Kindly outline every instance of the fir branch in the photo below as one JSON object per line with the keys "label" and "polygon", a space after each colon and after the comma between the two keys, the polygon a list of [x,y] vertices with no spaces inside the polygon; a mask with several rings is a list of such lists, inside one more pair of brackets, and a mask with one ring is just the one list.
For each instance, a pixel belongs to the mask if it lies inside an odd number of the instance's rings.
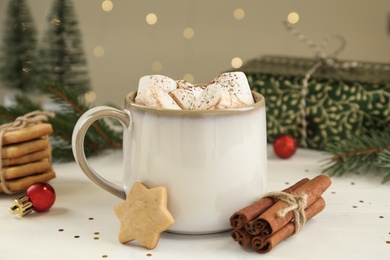
{"label": "fir branch", "polygon": [[360,170],[365,171],[370,171],[382,173],[387,173],[384,177],[382,183],[386,182],[390,180],[390,127],[386,127],[384,130],[375,129],[370,131],[366,134],[353,136],[350,139],[328,143],[324,150],[334,155],[331,158],[327,159],[325,164],[323,165],[324,169],[323,172],[331,176],[342,175],[346,173]]}
{"label": "fir branch", "polygon": [[[53,127],[53,132],[50,136],[50,142],[52,146],[52,155],[53,161],[65,162],[74,160],[71,145],[73,129],[77,121],[82,114],[90,108],[83,101],[76,92],[64,88],[56,84],[51,85],[46,85],[41,91],[47,94],[57,107],[54,112],[57,116],[49,118],[49,122]],[[103,120],[99,120],[94,123],[86,134],[84,144],[86,157],[98,154],[106,149],[116,149],[122,147],[122,131],[116,131],[108,124]],[[27,96],[17,95],[15,104],[11,106],[0,106],[0,124],[7,123],[13,121],[18,117],[35,110],[44,110],[41,105],[33,102]]]}
{"label": "fir branch", "polygon": [[57,97],[57,99],[66,103],[76,112],[80,115],[82,115],[88,108],[82,105],[78,102],[77,103],[78,98],[77,97],[75,98],[70,91],[66,91],[66,89],[64,88],[55,87],[55,85],[46,85],[47,90],[55,96],[53,97]]}
{"label": "fir branch", "polygon": [[379,164],[378,162],[378,167],[382,168],[380,169],[384,169],[388,172],[386,176],[384,177],[383,182],[386,182],[390,180],[390,149],[388,149],[378,154]]}
{"label": "fir branch", "polygon": [[390,168],[390,149],[384,151],[380,153],[379,153],[378,157],[380,162],[378,166],[384,168]]}
{"label": "fir branch", "polygon": [[[84,104],[80,99],[76,93],[68,90],[64,88],[60,88],[57,84],[57,87],[54,83],[53,85],[46,85],[47,91],[53,95],[55,100],[58,100],[64,102],[70,106],[74,110],[71,112],[76,112],[80,116],[86,112],[90,108]],[[105,131],[109,131],[110,128],[105,124],[99,121],[94,123],[91,125],[96,131],[104,140],[110,146],[114,148],[119,148],[122,146],[121,142],[119,143],[115,140],[108,136]]]}
{"label": "fir branch", "polygon": [[12,106],[4,107],[6,106],[0,106],[0,124],[2,124],[7,123],[13,121],[18,117],[35,110],[41,110],[41,107],[38,105],[33,103],[27,96],[20,94],[19,94],[14,97],[14,102],[16,103]]}
{"label": "fir branch", "polygon": [[[50,119],[49,122],[53,124],[54,134],[57,138],[56,147],[61,150],[70,151],[67,153],[61,153],[65,155],[70,155],[73,160],[72,152],[70,147],[73,129],[79,117],[87,111],[90,107],[86,105],[76,92],[67,89],[55,84],[51,85],[46,85],[46,92],[50,95],[53,100],[55,100],[65,108],[66,113],[56,113],[56,117]],[[112,130],[110,126],[106,124],[103,120],[99,120],[94,123],[91,126],[85,137],[85,144],[84,142],[86,156],[95,155],[106,149],[116,149],[122,147],[122,134]],[[68,161],[70,157],[66,156],[64,159],[56,158],[58,160],[63,160]],[[59,143],[58,140],[62,140]]]}

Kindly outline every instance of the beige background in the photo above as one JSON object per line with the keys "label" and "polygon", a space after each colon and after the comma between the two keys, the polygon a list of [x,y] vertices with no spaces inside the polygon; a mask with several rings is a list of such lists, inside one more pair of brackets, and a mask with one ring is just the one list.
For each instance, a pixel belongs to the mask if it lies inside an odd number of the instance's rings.
{"label": "beige background", "polygon": [[[325,1],[305,0],[189,0],[112,0],[113,8],[109,13],[102,10],[102,0],[73,1],[81,30],[93,90],[97,96],[95,106],[109,102],[122,106],[124,94],[136,89],[140,77],[149,74],[162,74],[179,80],[189,73],[193,76],[195,83],[205,83],[221,72],[231,69],[231,58],[240,57],[244,62],[252,58],[271,54],[312,57],[314,53],[285,30],[282,23],[290,12],[298,12],[300,19],[295,27],[316,43],[320,43],[331,34],[338,33],[344,36],[347,41],[346,50],[338,56],[342,59],[381,62],[390,62],[390,0],[329,0]],[[27,0],[41,39],[45,27],[45,18],[51,7],[52,0]],[[8,0],[0,0],[0,39],[3,31],[3,24]],[[243,20],[234,20],[233,11],[238,8],[244,9],[245,15]],[[148,13],[156,13],[158,20],[154,25],[147,24],[145,18]],[[193,39],[184,39],[183,32],[186,27],[191,27],[195,33]],[[96,57],[93,51],[96,46],[101,46],[104,50],[104,56]],[[157,61],[163,66],[160,70],[153,69],[152,64]],[[335,49],[336,43],[330,43],[329,50]]]}

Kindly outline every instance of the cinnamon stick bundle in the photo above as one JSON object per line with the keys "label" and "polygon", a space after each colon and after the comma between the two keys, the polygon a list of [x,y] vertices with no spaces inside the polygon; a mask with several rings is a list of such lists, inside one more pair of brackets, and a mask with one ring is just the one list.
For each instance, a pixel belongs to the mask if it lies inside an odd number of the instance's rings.
{"label": "cinnamon stick bundle", "polygon": [[[268,236],[272,234],[277,231],[284,226],[293,219],[293,212],[291,211],[287,213],[284,217],[275,217],[279,211],[289,207],[285,202],[279,200],[271,207],[255,219],[252,220],[245,225],[246,231],[252,235]],[[295,195],[306,194],[307,196],[307,203],[306,207],[308,207],[316,201],[325,191],[331,184],[331,181],[329,177],[324,175],[319,175],[300,186],[295,190],[290,193]]]}
{"label": "cinnamon stick bundle", "polygon": [[[258,253],[266,253],[270,251],[277,245],[282,241],[291,236],[295,230],[294,222],[290,222],[283,227],[272,235],[267,237],[260,236],[256,236],[252,237],[251,244],[252,248]],[[310,220],[312,218],[319,213],[325,208],[326,204],[324,199],[321,197],[312,204],[312,205],[305,209],[306,221]]]}
{"label": "cinnamon stick bundle", "polygon": [[[254,203],[236,212],[231,216],[230,220],[230,224],[232,228],[237,229],[241,229],[245,224],[261,215],[264,212],[272,206],[276,201],[272,198],[267,197],[261,199]],[[291,186],[283,190],[282,192],[291,193],[301,186],[310,180],[307,178],[305,178]]]}
{"label": "cinnamon stick bundle", "polygon": [[[251,246],[253,250],[259,253],[264,253],[268,252],[282,241],[296,232],[294,213],[288,212],[283,216],[279,216],[280,211],[286,209],[290,210],[289,205],[285,202],[281,200],[276,200],[272,198],[264,198],[259,201],[234,213],[230,219],[233,230],[231,235],[234,240],[244,247]],[[306,222],[322,211],[325,207],[325,202],[322,196],[324,192],[331,184],[330,178],[324,175],[319,175],[311,180],[307,179],[303,179],[282,192],[298,195],[307,195],[306,200],[306,205],[304,211]],[[270,206],[270,201],[272,202]]]}

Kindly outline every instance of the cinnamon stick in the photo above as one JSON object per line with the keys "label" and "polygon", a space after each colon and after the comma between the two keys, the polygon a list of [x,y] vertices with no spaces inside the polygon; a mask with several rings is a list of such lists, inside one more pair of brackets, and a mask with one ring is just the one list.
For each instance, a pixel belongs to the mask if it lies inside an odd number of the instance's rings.
{"label": "cinnamon stick", "polygon": [[244,228],[240,228],[242,229],[234,229],[231,234],[232,238],[236,241],[237,241],[240,246],[245,247],[250,246],[253,236],[248,233]]}
{"label": "cinnamon stick", "polygon": [[[290,236],[294,233],[295,228],[294,223],[291,221],[283,227],[272,235],[268,237],[264,237],[260,235],[252,237],[251,245],[254,250],[258,253],[266,253],[270,251],[282,241]],[[319,213],[325,208],[326,204],[324,199],[321,197],[318,199],[308,207],[305,209],[306,221],[310,220],[312,218]]]}
{"label": "cinnamon stick", "polygon": [[[258,235],[266,237],[271,235],[280,229],[292,220],[293,216],[293,212],[291,211],[287,213],[284,217],[277,217],[277,212],[284,209],[288,207],[286,203],[280,200],[256,218],[248,222],[245,226],[246,231],[253,236]],[[324,175],[319,175],[300,186],[295,190],[290,193],[292,194],[299,195],[303,194],[307,194],[307,203],[306,207],[308,207],[321,197],[325,190],[331,185],[331,181],[329,177]]]}
{"label": "cinnamon stick", "polygon": [[[230,224],[232,228],[237,229],[241,229],[248,222],[259,216],[268,209],[275,203],[275,200],[271,198],[262,198],[256,202],[236,212],[231,216],[230,220]],[[303,185],[305,183],[309,181],[309,178],[305,178],[291,186],[283,190],[283,192],[290,193],[291,193],[299,187]]]}

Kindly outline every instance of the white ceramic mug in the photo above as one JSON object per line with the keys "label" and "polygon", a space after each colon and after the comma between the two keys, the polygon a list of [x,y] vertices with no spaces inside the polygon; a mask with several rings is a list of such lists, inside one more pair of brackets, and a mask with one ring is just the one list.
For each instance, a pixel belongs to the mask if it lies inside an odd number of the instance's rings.
{"label": "white ceramic mug", "polygon": [[[168,209],[176,221],[169,231],[177,233],[192,234],[203,234],[219,232],[230,229],[229,218],[236,211],[253,202],[265,192],[267,165],[265,97],[253,91],[255,104],[239,108],[216,110],[168,110],[152,108],[139,105],[133,102],[137,92],[132,92],[126,98],[124,111],[106,106],[95,107],[82,115],[74,128],[72,146],[75,159],[87,176],[98,185],[118,197],[125,199],[134,182],[142,182],[149,188],[165,186],[168,192]],[[103,117],[111,117],[120,121],[125,128],[123,133],[124,173],[123,184],[119,186],[104,179],[89,165],[85,156],[83,143],[86,132],[93,122]]]}

